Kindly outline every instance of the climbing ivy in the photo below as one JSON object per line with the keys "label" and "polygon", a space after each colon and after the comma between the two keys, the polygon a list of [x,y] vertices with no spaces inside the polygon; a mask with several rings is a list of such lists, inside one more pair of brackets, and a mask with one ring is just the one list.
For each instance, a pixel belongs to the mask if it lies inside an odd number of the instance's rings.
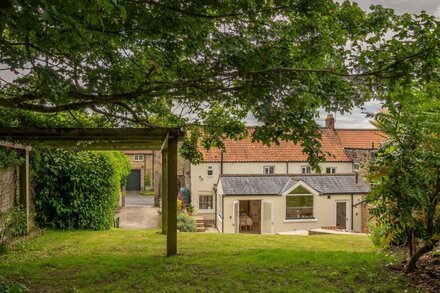
{"label": "climbing ivy", "polygon": [[18,150],[4,147],[0,146],[0,170],[8,167],[17,166],[21,165],[24,161],[24,159],[18,155]]}

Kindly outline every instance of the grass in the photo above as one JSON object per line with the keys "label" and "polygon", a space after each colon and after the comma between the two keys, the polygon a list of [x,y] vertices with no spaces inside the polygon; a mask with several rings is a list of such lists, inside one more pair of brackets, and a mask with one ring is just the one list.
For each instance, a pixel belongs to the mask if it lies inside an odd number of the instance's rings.
{"label": "grass", "polygon": [[4,279],[24,284],[33,292],[125,292],[129,291],[150,292],[335,292],[401,292],[406,289],[410,292],[414,291],[402,278],[383,268],[386,263],[392,261],[392,257],[377,252],[367,237],[326,235],[320,236],[278,236],[184,233],[179,233],[179,255],[175,257],[165,258],[165,236],[158,234],[158,230],[133,231],[113,229],[114,230],[96,232],[88,231],[44,231],[41,235],[27,241],[16,243],[5,256],[0,256],[0,274]]}
{"label": "grass", "polygon": [[155,195],[155,191],[153,190],[143,190],[145,191],[141,191],[140,190],[139,195],[150,197],[153,197]]}

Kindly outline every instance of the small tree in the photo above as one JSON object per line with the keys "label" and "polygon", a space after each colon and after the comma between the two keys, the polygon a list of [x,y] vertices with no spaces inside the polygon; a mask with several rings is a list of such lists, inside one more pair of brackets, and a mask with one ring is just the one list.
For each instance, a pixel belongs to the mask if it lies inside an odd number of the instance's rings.
{"label": "small tree", "polygon": [[385,232],[385,241],[405,245],[408,249],[410,258],[405,268],[405,272],[413,272],[420,257],[434,248],[440,237],[440,109],[438,86],[428,86],[422,90],[408,89],[402,89],[396,98],[402,102],[388,105],[388,111],[376,116],[377,125],[389,138],[388,142],[380,148],[370,167],[369,179],[373,187],[367,198],[372,206],[371,212],[377,219],[377,223]]}

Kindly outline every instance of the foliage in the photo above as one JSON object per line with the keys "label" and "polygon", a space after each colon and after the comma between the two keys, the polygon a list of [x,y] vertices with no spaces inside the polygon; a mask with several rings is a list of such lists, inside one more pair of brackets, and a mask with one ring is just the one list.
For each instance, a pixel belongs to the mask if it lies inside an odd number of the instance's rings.
{"label": "foliage", "polygon": [[128,159],[123,152],[114,151],[110,152],[106,151],[107,152],[96,152],[105,157],[111,165],[114,172],[112,177],[108,179],[113,187],[112,196],[114,200],[114,208],[117,208],[119,204],[119,200],[120,194],[122,189],[124,189],[127,182],[127,179],[131,172],[131,167],[130,163]]}
{"label": "foliage", "polygon": [[179,212],[177,215],[177,227],[178,231],[183,232],[196,232],[196,230],[197,226],[195,221],[192,217],[187,214],[183,212]]}
{"label": "foliage", "polygon": [[376,218],[378,223],[384,230],[384,240],[389,243],[403,244],[407,246],[411,257],[407,266],[407,271],[414,270],[417,259],[423,254],[432,250],[435,244],[440,238],[440,99],[438,83],[421,89],[414,87],[401,89],[398,97],[394,97],[398,102],[388,104],[388,111],[377,115],[377,125],[389,138],[388,142],[380,148],[370,167],[369,179],[372,184],[372,189],[367,199],[373,206],[371,212]]}
{"label": "foliage", "polygon": [[164,237],[156,230],[129,230],[113,229],[109,231],[56,231],[46,230],[42,235],[15,246],[6,256],[0,258],[0,274],[9,280],[22,280],[32,292],[47,291],[67,291],[94,292],[111,291],[192,292],[330,292],[420,292],[408,286],[408,280],[388,269],[384,269],[384,265],[398,260],[377,251],[366,236],[335,235],[305,236],[260,235],[201,233],[178,233],[178,257],[166,258]]}
{"label": "foliage", "polygon": [[146,189],[150,189],[151,187],[150,188],[151,184],[151,174],[146,172],[144,180],[144,185]]}
{"label": "foliage", "polygon": [[26,218],[26,213],[24,209],[20,207],[14,207],[5,212],[0,212],[0,254],[6,251],[7,241],[14,237],[21,236],[25,235],[27,231]]}
{"label": "foliage", "polygon": [[20,157],[17,150],[0,146],[0,170],[9,167],[15,166],[19,166],[24,163],[24,158]]}
{"label": "foliage", "polygon": [[139,194],[143,196],[151,197],[155,196],[155,192],[154,189],[152,190],[148,190],[140,191]]}
{"label": "foliage", "polygon": [[33,180],[35,184],[35,199],[36,219],[39,225],[50,228],[73,229],[90,229],[97,230],[110,228],[113,223],[113,213],[118,201],[120,188],[124,184],[129,171],[129,164],[127,158],[120,152],[82,152],[66,151],[55,149],[43,149],[36,152],[32,160]]}
{"label": "foliage", "polygon": [[183,140],[182,154],[196,163],[201,157],[195,146],[200,144],[207,148],[222,147],[222,137],[238,138],[248,134],[243,124],[249,113],[262,124],[253,135],[254,139],[268,144],[288,140],[301,143],[313,167],[323,159],[316,120],[319,106],[329,111],[346,112],[373,97],[381,99],[390,89],[389,84],[418,80],[420,84],[435,77],[438,68],[434,61],[438,59],[439,33],[438,20],[428,15],[395,15],[393,10],[373,5],[369,13],[363,12],[356,3],[326,0],[210,1],[144,1],[104,0],[78,1],[44,0],[22,1],[4,0],[0,23],[0,57],[6,70],[11,70],[16,79],[0,81],[0,110],[7,116],[0,118],[26,126],[27,118],[35,112],[52,113],[78,111],[86,116],[90,113],[107,116],[116,125],[183,127],[190,135]]}

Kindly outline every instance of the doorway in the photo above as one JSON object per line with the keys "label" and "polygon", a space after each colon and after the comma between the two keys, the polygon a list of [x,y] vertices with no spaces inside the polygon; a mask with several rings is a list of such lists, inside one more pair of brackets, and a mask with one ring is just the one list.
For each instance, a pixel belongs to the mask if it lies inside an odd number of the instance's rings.
{"label": "doorway", "polygon": [[238,224],[239,233],[250,234],[261,234],[261,200],[240,200],[239,203],[239,226]]}
{"label": "doorway", "polygon": [[126,190],[131,191],[137,191],[141,190],[141,170],[131,170],[131,172],[127,179],[127,181]]}
{"label": "doorway", "polygon": [[347,202],[336,202],[336,226],[340,229],[346,229],[347,225],[346,226],[347,216],[347,210],[346,212],[347,206]]}

